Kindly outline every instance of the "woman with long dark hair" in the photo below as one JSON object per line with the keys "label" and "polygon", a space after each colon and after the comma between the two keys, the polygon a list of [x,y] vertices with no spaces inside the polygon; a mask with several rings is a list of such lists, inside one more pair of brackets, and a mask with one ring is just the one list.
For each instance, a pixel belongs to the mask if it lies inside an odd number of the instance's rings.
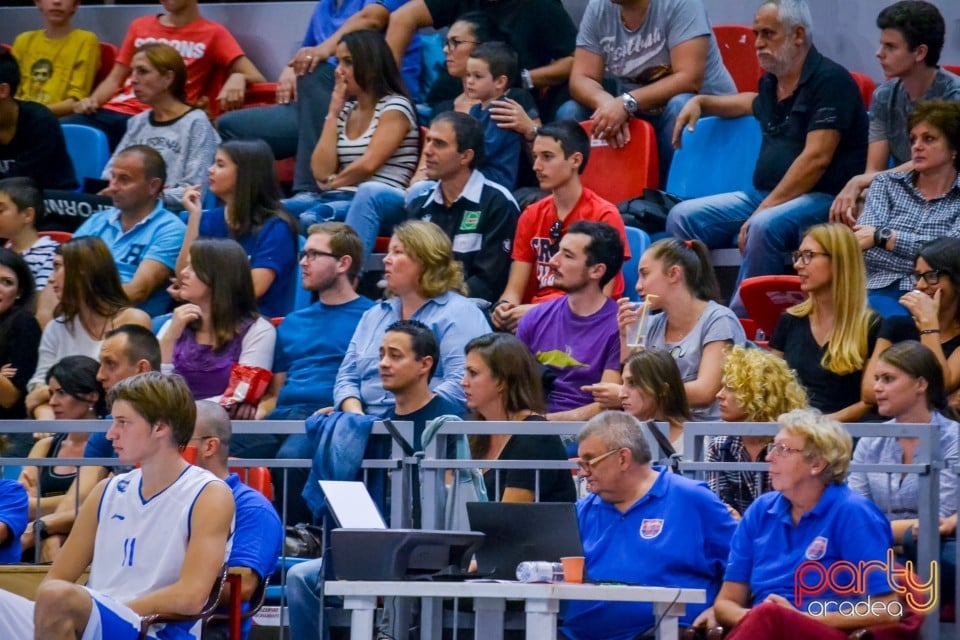
{"label": "woman with long dark hair", "polygon": [[[28,265],[18,253],[6,248],[0,248],[0,420],[27,418],[25,402],[28,384],[36,369],[41,335],[41,330],[33,314],[35,295],[34,280]],[[8,437],[13,446],[10,456],[21,456],[28,452],[32,443],[32,435],[28,434],[12,434]]]}
{"label": "woman with long dark hair", "polygon": [[683,451],[683,424],[692,419],[683,382],[676,362],[669,352],[653,348],[639,350],[629,356],[623,365],[620,399],[623,410],[642,422],[651,421],[666,421],[670,427],[668,439],[677,454]]}
{"label": "woman with long dark hair", "polygon": [[177,261],[177,274],[188,264],[192,242],[198,237],[229,238],[235,240],[246,250],[251,262],[254,291],[261,313],[271,317],[284,316],[289,312],[294,290],[299,285],[293,278],[296,268],[298,247],[296,223],[283,207],[274,165],[274,157],[268,144],[261,140],[231,140],[220,146],[208,171],[209,190],[223,202],[223,206],[201,212],[201,189],[195,186],[184,191],[183,205],[189,216],[183,246]]}

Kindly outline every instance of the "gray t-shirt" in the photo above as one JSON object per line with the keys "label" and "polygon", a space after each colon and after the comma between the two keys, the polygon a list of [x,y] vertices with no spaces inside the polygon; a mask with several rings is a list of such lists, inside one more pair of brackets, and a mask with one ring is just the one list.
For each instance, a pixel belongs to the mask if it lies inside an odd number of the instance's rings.
{"label": "gray t-shirt", "polygon": [[699,93],[710,95],[724,95],[736,93],[736,87],[724,65],[702,0],[652,0],[644,22],[638,30],[630,31],[623,26],[619,5],[606,0],[590,0],[582,19],[575,45],[604,58],[605,75],[614,76],[622,81],[625,91],[638,88],[637,76],[648,68],[670,64],[670,49],[693,38],[708,36],[710,40],[703,83]]}
{"label": "gray t-shirt", "polygon": [[[660,313],[650,319],[645,343],[647,348],[668,350],[676,361],[683,381],[688,382],[697,379],[704,346],[710,343],[720,341],[732,341],[734,345],[744,345],[746,338],[742,326],[734,313],[728,308],[711,301],[704,310],[694,328],[679,342],[665,342],[666,314]],[[716,399],[710,406],[692,409],[692,416],[695,421],[719,420],[719,412]]]}
{"label": "gray t-shirt", "polygon": [[911,159],[908,124],[909,117],[919,102],[935,99],[960,101],[960,77],[939,68],[933,83],[926,93],[915,102],[911,102],[903,83],[898,79],[888,80],[875,89],[872,99],[869,117],[869,143],[887,140],[894,162],[899,165]]}

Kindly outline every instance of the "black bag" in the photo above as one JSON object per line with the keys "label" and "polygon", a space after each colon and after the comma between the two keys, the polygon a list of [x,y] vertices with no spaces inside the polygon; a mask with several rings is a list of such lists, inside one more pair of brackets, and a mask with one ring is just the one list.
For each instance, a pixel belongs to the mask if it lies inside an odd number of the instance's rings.
{"label": "black bag", "polygon": [[631,226],[642,230],[650,234],[662,232],[665,230],[667,215],[676,204],[683,200],[678,197],[660,190],[650,189],[644,189],[641,196],[621,202],[618,207],[625,226]]}
{"label": "black bag", "polygon": [[321,527],[308,524],[300,523],[285,528],[284,552],[286,556],[305,558],[320,558],[323,552],[322,541],[323,534]]}

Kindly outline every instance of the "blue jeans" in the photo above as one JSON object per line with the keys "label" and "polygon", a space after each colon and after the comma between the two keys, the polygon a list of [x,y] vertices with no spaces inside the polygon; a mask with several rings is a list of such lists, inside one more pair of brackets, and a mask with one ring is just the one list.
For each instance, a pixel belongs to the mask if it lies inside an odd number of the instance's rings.
{"label": "blue jeans", "polygon": [[310,226],[316,223],[331,220],[342,221],[346,218],[347,212],[354,197],[355,192],[351,191],[336,190],[327,192],[303,191],[296,194],[292,197],[281,202],[290,214],[299,219],[299,226],[301,234],[308,235]]}
{"label": "blue jeans", "polygon": [[394,226],[406,219],[405,194],[403,190],[378,182],[368,181],[360,184],[346,214],[345,222],[356,231],[363,243],[364,257],[372,254],[377,235],[391,235]]}
{"label": "blue jeans", "polygon": [[[655,128],[658,150],[660,186],[665,187],[674,152],[672,141],[673,132],[677,117],[684,106],[695,94],[688,94],[675,95],[666,104],[662,113],[656,116],[642,115],[638,116],[649,122]],[[574,100],[569,100],[559,107],[556,119],[570,119],[581,121],[589,119],[593,112]],[[624,92],[620,90],[616,95],[620,95]]]}
{"label": "blue jeans", "polygon": [[885,318],[897,316],[910,316],[909,310],[900,303],[899,300],[905,292],[899,288],[899,282],[895,281],[894,283],[885,287],[877,289],[867,289],[868,303],[871,308]]}
{"label": "blue jeans", "polygon": [[[798,247],[803,232],[812,225],[826,221],[833,196],[817,192],[808,193],[780,205],[766,209],[751,218],[753,213],[769,192],[751,189],[684,201],[673,207],[667,218],[666,231],[672,236],[686,240],[698,239],[712,249],[734,246],[741,227],[747,219],[751,220],[737,282],[737,287],[744,278],[756,276],[783,273],[784,254]],[[730,305],[740,316],[743,310],[738,297]]]}
{"label": "blue jeans", "polygon": [[315,638],[320,637],[325,639],[329,637],[328,625],[324,624],[322,635],[320,635],[320,611],[323,605],[319,592],[323,569],[323,559],[319,558],[296,564],[288,570],[286,576],[286,592],[289,609],[290,638]]}

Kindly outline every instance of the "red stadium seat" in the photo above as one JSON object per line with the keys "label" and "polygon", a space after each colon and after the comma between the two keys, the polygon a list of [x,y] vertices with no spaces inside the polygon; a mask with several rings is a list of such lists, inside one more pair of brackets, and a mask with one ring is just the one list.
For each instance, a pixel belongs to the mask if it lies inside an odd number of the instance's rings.
{"label": "red stadium seat", "polygon": [[64,243],[72,239],[73,235],[72,233],[63,231],[39,231],[37,236],[48,237],[59,243]]}
{"label": "red stadium seat", "polygon": [[[614,204],[636,197],[642,194],[644,188],[659,188],[659,164],[655,132],[651,124],[641,119],[632,119],[630,126],[631,141],[622,149],[614,149],[603,140],[592,140],[589,159],[581,178],[583,185],[597,193],[601,197]],[[585,121],[580,123],[588,135],[591,135],[592,125],[591,121]]]}
{"label": "red stadium seat", "polygon": [[274,327],[278,327],[282,323],[285,318],[284,316],[277,316],[279,317],[274,317],[270,319],[270,321]]}
{"label": "red stadium seat", "polygon": [[956,75],[960,75],[960,65],[942,65],[942,68]]}
{"label": "red stadium seat", "polygon": [[256,490],[266,497],[269,501],[273,501],[273,487],[270,472],[267,467],[229,467],[230,473],[237,473],[243,483]]}
{"label": "red stadium seat", "polygon": [[874,81],[869,77],[864,74],[858,72],[850,71],[850,73],[856,82],[860,90],[861,96],[863,100],[865,108],[869,110],[870,104],[872,100],[872,95],[876,86]]}
{"label": "red stadium seat", "polygon": [[731,75],[738,91],[743,92],[756,92],[758,88],[758,81],[763,72],[759,64],[755,48],[755,37],[751,27],[743,25],[717,25],[712,28],[718,45],[723,63]]}
{"label": "red stadium seat", "polygon": [[784,275],[772,275],[747,278],[742,281],[739,291],[740,297],[749,318],[755,322],[757,328],[764,331],[768,339],[772,334],[781,315],[788,308],[805,300],[807,296],[800,289],[800,280],[798,276]]}
{"label": "red stadium seat", "polygon": [[94,78],[93,87],[97,86],[108,76],[114,65],[118,52],[117,46],[106,42],[99,42],[100,60],[99,66]]}
{"label": "red stadium seat", "polygon": [[276,104],[276,97],[277,83],[273,82],[264,82],[262,83],[256,83],[248,85],[245,93],[244,102],[244,107],[268,106]]}

